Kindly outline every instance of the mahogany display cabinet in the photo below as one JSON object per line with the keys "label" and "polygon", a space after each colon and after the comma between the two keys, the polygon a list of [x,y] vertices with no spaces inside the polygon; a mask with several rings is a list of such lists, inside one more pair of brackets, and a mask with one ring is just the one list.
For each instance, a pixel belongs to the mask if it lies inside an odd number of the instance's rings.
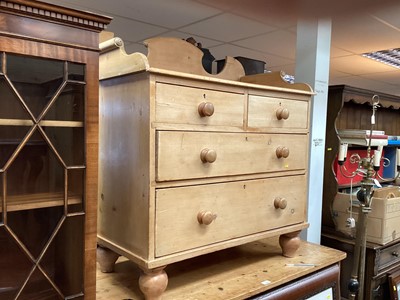
{"label": "mahogany display cabinet", "polygon": [[14,0],[0,2],[0,270],[0,300],[23,299],[95,299],[97,183],[98,166],[98,87],[99,33],[110,22],[110,18],[37,1]]}

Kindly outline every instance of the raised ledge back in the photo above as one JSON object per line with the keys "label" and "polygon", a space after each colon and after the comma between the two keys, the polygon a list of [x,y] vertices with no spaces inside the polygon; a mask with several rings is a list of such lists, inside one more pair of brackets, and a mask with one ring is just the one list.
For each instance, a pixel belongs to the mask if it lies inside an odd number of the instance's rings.
{"label": "raised ledge back", "polygon": [[202,64],[203,52],[195,46],[183,40],[177,38],[159,37],[146,40],[144,43],[148,50],[147,56],[141,53],[137,53],[127,54],[122,39],[115,37],[100,43],[100,49],[101,53],[100,60],[100,80],[107,78],[119,76],[126,74],[149,70],[151,68],[160,69],[216,78],[237,81],[246,74],[240,62],[232,57],[227,57],[225,65],[221,72],[217,74],[210,74],[204,69]]}
{"label": "raised ledge back", "polygon": [[147,70],[149,69],[149,64],[147,58],[144,54],[138,52],[136,53],[128,54],[126,53],[122,39],[118,37],[115,37],[100,43],[99,47],[101,52],[100,58],[99,71],[99,79],[102,80],[103,79],[121,76],[127,74],[134,73]]}
{"label": "raised ledge back", "polygon": [[237,81],[254,84],[271,86],[297,90],[301,91],[312,92],[312,88],[307,83],[289,83],[283,79],[286,74],[282,71],[245,76],[244,68],[239,61],[232,57],[226,57],[225,65],[221,72],[217,74],[211,74],[204,70],[202,63],[203,52],[197,47],[183,40],[177,38],[163,37],[158,37],[146,40],[144,43],[148,49],[148,56],[138,53],[127,54],[125,50],[123,40],[117,37],[112,38],[100,43],[100,80],[148,70],[151,68],[157,69],[161,69],[221,79]]}
{"label": "raised ledge back", "polygon": [[285,88],[300,90],[301,91],[312,92],[311,86],[305,83],[290,83],[283,79],[286,74],[282,71],[277,71],[275,72],[265,73],[261,74],[249,75],[241,77],[239,81],[243,82],[255,84],[266,85]]}
{"label": "raised ledge back", "polygon": [[144,42],[148,49],[148,53],[147,57],[150,65],[153,68],[165,69],[168,70],[193,74],[197,75],[229,80],[237,81],[246,74],[240,62],[232,57],[226,57],[226,61],[222,71],[217,74],[210,74],[204,69],[202,64],[203,52],[197,47],[182,39],[167,37],[157,37],[155,38],[149,39]]}

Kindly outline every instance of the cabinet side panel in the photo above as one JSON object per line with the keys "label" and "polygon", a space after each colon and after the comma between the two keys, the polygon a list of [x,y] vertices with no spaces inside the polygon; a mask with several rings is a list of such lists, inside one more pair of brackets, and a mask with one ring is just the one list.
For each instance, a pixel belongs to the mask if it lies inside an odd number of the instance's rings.
{"label": "cabinet side panel", "polygon": [[322,223],[323,226],[327,227],[336,228],[332,216],[332,207],[335,196],[337,192],[337,181],[333,169],[333,163],[336,157],[339,146],[339,142],[336,130],[338,123],[336,120],[342,108],[343,103],[341,94],[336,93],[330,89],[328,99],[328,109],[326,130],[326,134],[325,138],[326,142],[325,149],[324,175],[323,192],[323,200]]}
{"label": "cabinet side panel", "polygon": [[149,83],[148,76],[144,73],[135,75],[130,75],[100,81],[100,141],[99,164],[99,205],[98,236],[105,239],[138,256],[145,258],[149,255],[148,245],[149,235],[149,215],[150,181],[149,169],[150,155],[149,138],[150,134],[149,105]]}
{"label": "cabinet side panel", "polygon": [[96,244],[97,222],[98,174],[99,126],[99,96],[98,73],[99,73],[98,64],[99,55],[95,52],[87,52],[86,77],[86,81],[87,87],[86,91],[87,95],[86,114],[86,211],[85,234],[85,299],[95,299],[96,295]]}

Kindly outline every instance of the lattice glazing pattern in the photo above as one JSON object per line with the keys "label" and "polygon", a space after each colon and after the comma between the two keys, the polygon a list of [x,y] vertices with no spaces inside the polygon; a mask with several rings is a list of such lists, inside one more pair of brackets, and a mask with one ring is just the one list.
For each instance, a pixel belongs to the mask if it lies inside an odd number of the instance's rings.
{"label": "lattice glazing pattern", "polygon": [[0,300],[38,299],[83,299],[84,222],[85,218],[84,204],[85,156],[85,65],[71,62],[1,53],[0,60],[0,236]]}

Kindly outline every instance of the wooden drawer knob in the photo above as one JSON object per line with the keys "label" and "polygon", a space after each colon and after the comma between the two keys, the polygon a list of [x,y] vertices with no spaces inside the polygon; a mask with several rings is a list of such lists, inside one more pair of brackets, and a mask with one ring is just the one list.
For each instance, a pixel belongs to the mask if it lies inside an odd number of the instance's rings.
{"label": "wooden drawer knob", "polygon": [[277,158],[287,158],[289,155],[289,149],[283,146],[279,146],[276,150],[276,154]]}
{"label": "wooden drawer knob", "polygon": [[197,216],[198,222],[201,224],[208,225],[212,223],[216,218],[217,216],[216,214],[209,211],[201,211],[203,212],[199,212]]}
{"label": "wooden drawer knob", "polygon": [[208,102],[202,102],[198,107],[198,112],[201,117],[208,117],[213,115],[214,111],[214,105],[212,103]]}
{"label": "wooden drawer knob", "polygon": [[287,206],[287,200],[284,198],[277,197],[274,201],[274,205],[276,209],[285,209]]}
{"label": "wooden drawer knob", "polygon": [[279,107],[276,111],[276,116],[278,120],[284,119],[285,120],[289,118],[289,110],[287,108]]}
{"label": "wooden drawer knob", "polygon": [[216,160],[217,156],[217,155],[216,151],[211,149],[206,148],[202,150],[200,154],[201,161],[204,163],[212,163]]}

